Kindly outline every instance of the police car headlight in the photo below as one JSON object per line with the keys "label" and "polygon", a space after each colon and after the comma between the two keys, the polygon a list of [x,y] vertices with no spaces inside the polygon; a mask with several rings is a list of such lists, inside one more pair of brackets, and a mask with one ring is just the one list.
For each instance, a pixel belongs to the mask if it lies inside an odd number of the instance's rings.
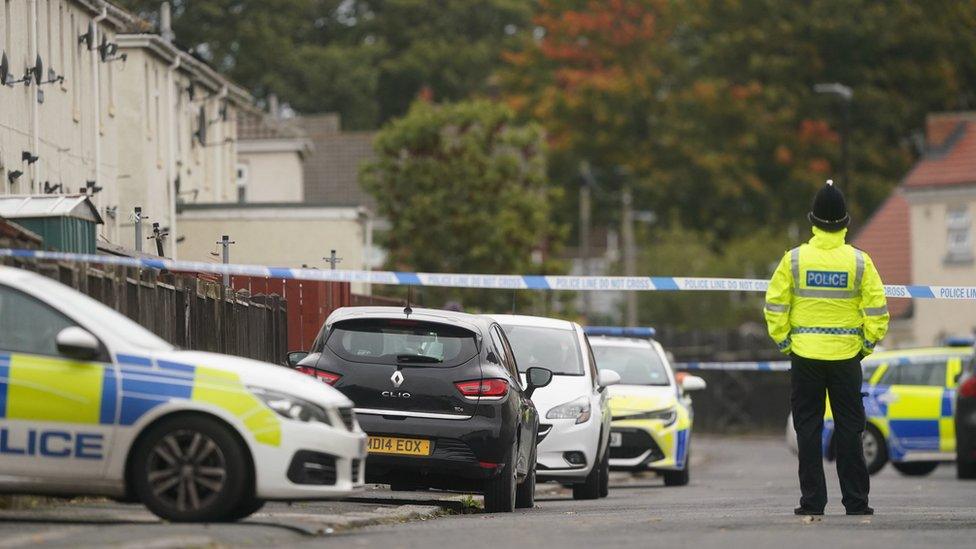
{"label": "police car headlight", "polygon": [[619,419],[632,420],[663,420],[665,428],[675,423],[677,419],[677,411],[675,407],[671,407],[666,409],[626,416]]}
{"label": "police car headlight", "polygon": [[546,419],[575,419],[577,424],[584,423],[589,420],[591,413],[591,406],[588,398],[581,397],[570,402],[565,403],[550,409],[546,415]]}
{"label": "police car headlight", "polygon": [[304,422],[319,422],[328,425],[332,425],[329,415],[325,409],[315,404],[293,396],[278,392],[257,388],[250,388],[251,392],[260,399],[267,406],[283,418]]}

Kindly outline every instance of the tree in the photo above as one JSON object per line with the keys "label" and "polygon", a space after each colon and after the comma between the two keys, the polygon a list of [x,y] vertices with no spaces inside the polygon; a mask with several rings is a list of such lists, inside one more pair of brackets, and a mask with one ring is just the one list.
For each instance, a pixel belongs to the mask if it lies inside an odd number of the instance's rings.
{"label": "tree", "polygon": [[[340,112],[345,128],[370,129],[405,113],[411,102],[421,94],[440,101],[454,101],[489,92],[502,49],[512,45],[531,17],[533,3],[517,0],[269,0],[173,0],[173,27],[179,41],[262,99],[273,92],[299,112]],[[121,4],[156,23],[159,0],[120,0]]]}
{"label": "tree", "polygon": [[[459,273],[519,274],[543,273],[554,266],[543,258],[559,234],[549,227],[549,204],[554,195],[547,189],[545,145],[541,128],[535,124],[518,124],[512,111],[503,105],[485,100],[438,105],[417,101],[405,116],[386,125],[375,138],[376,160],[363,168],[363,185],[376,197],[378,213],[392,224],[386,236],[389,267],[396,270]],[[481,305],[501,308],[511,304],[511,294],[489,291],[463,294]],[[427,302],[440,306],[439,299],[457,298],[462,292],[446,290]],[[543,261],[532,258],[541,254]]]}
{"label": "tree", "polygon": [[655,210],[664,227],[677,224],[716,235],[715,245],[747,235],[758,228],[781,228],[802,220],[814,190],[839,171],[838,119],[828,99],[813,93],[814,83],[839,81],[853,87],[852,177],[857,183],[852,200],[855,220],[863,220],[908,168],[913,157],[911,138],[928,111],[971,107],[976,100],[976,34],[964,31],[976,22],[976,4],[969,2],[872,2],[868,0],[827,0],[819,2],[781,2],[774,0],[689,0],[681,3],[658,0],[550,0],[543,2],[534,20],[540,31],[505,57],[511,66],[503,76],[509,103],[526,117],[540,121],[551,135],[554,172],[571,173],[581,158],[610,171],[621,165],[634,175],[639,208]]}

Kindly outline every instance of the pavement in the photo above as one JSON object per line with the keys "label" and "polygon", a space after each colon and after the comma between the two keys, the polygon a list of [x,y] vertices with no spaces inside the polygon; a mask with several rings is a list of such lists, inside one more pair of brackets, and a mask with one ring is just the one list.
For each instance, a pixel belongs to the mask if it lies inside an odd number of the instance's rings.
{"label": "pavement", "polygon": [[375,487],[353,501],[270,505],[240,524],[189,525],[161,523],[139,506],[92,500],[19,511],[0,511],[0,548],[33,545],[56,547],[213,547],[251,545],[402,548],[462,547],[466,549],[512,547],[536,545],[564,549],[602,547],[719,547],[780,548],[909,547],[924,546],[971,547],[976,536],[976,482],[957,481],[952,466],[942,466],[929,476],[920,478],[904,477],[888,467],[872,478],[872,503],[878,514],[873,517],[845,517],[832,464],[827,466],[831,497],[826,516],[816,520],[792,515],[798,496],[795,459],[786,449],[781,438],[696,438],[691,485],[669,489],[654,475],[613,474],[609,498],[583,502],[572,501],[571,492],[553,484],[540,485],[536,508],[505,515],[469,514],[471,498],[435,492],[393,492]]}

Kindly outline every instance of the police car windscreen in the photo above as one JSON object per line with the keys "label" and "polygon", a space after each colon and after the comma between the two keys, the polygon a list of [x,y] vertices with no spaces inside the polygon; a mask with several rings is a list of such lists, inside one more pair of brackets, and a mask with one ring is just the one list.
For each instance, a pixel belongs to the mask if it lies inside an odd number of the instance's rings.
{"label": "police car windscreen", "polygon": [[575,331],[567,329],[507,325],[503,327],[515,355],[519,371],[525,373],[530,367],[540,367],[548,369],[558,375],[583,375],[577,336]]}
{"label": "police car windscreen", "polygon": [[473,332],[460,327],[437,323],[402,319],[358,319],[337,323],[329,334],[326,344],[335,354],[346,361],[376,364],[407,364],[411,366],[450,367],[465,363],[477,355],[478,351]]}
{"label": "police car windscreen", "polygon": [[640,347],[601,345],[593,345],[593,350],[597,365],[600,370],[613,370],[621,376],[621,384],[663,386],[670,384],[666,368],[659,354],[650,347]]}

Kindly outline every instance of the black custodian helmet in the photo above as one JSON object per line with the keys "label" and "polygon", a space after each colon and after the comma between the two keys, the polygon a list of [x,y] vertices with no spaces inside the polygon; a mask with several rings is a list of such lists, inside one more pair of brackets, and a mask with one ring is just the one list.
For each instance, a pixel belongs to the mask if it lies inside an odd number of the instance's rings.
{"label": "black custodian helmet", "polygon": [[827,180],[825,186],[818,191],[813,200],[812,211],[808,214],[808,218],[814,226],[829,232],[837,232],[847,227],[850,221],[850,217],[847,210],[844,195],[834,184],[832,180]]}

